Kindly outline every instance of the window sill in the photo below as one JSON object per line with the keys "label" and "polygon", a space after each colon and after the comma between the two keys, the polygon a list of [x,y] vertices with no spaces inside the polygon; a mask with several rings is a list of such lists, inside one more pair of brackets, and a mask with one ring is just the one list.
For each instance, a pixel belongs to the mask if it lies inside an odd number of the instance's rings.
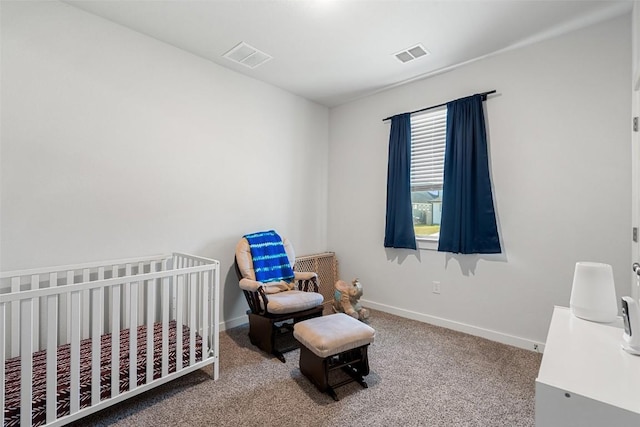
{"label": "window sill", "polygon": [[438,247],[438,238],[436,237],[416,237],[417,248],[420,250],[428,250],[437,251]]}

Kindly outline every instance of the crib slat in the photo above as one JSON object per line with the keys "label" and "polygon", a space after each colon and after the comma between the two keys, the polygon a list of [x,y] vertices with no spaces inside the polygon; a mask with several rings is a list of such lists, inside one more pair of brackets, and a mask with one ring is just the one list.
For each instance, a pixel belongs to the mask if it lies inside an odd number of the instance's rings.
{"label": "crib slat", "polygon": [[113,303],[112,308],[112,326],[111,361],[111,396],[116,397],[120,392],[120,341],[120,317],[121,285],[116,285],[112,287],[112,299]]}
{"label": "crib slat", "polygon": [[21,359],[20,398],[21,407],[20,412],[20,423],[22,427],[31,426],[32,416],[32,385],[33,369],[32,364],[33,342],[30,336],[33,332],[33,299],[25,299],[20,301],[20,314],[21,320],[20,325],[21,335],[20,361]]}
{"label": "crib slat", "polygon": [[[162,302],[161,306],[162,314],[162,363],[161,371],[164,378],[168,373],[168,352],[169,330],[169,318],[170,280],[169,276],[162,279]],[[175,280],[175,275],[172,279]]]}
{"label": "crib slat", "polygon": [[184,274],[177,275],[176,303],[177,308],[176,323],[176,372],[180,371],[183,367],[183,332],[182,328],[183,322],[183,309],[184,301],[183,303],[184,280]]}
{"label": "crib slat", "polygon": [[132,390],[137,387],[137,323],[136,321],[138,317],[138,282],[133,282],[130,286],[130,308],[131,312],[130,319],[130,326],[129,330],[130,334],[129,339],[130,344],[129,353],[129,389]]}
{"label": "crib slat", "polygon": [[[48,316],[49,310],[48,305],[48,297],[43,297],[41,303],[43,307],[42,309],[41,326],[41,331],[43,331],[44,335],[42,338],[42,343],[41,348],[48,349],[49,342],[49,338],[51,334],[49,334],[49,323]],[[49,275],[49,287],[54,288],[58,286],[57,279],[58,281],[58,276],[57,272],[50,272]],[[58,338],[58,332],[56,329],[56,343]],[[55,309],[57,314],[57,302]],[[58,324],[58,322],[56,318],[56,328]],[[56,302],[60,299],[58,298]]]}
{"label": "crib slat", "polygon": [[[188,311],[190,299],[189,274],[184,274],[184,282],[183,291],[182,297],[183,295],[182,304],[183,314],[182,319],[183,324],[188,325],[189,321],[189,311]],[[184,262],[186,269],[186,259]]]}
{"label": "crib slat", "polygon": [[[170,317],[172,320],[176,318],[176,310],[177,306],[176,302],[177,294],[177,276],[173,275],[171,280],[170,289],[171,287],[170,310]],[[178,267],[178,260],[175,255],[171,260],[172,264],[172,269],[177,271]]]}
{"label": "crib slat", "polygon": [[[12,329],[11,334],[11,357],[17,357],[20,353],[20,329],[16,327]],[[20,325],[20,301],[12,301],[11,304],[11,325]],[[20,291],[20,277],[12,277],[11,282],[11,292],[16,293]]]}
{"label": "crib slat", "polygon": [[70,337],[70,397],[70,413],[73,414],[79,411],[80,407],[80,335],[81,311],[80,302],[81,296],[79,291],[75,291],[71,293],[71,321],[70,326],[71,330]]}
{"label": "crib slat", "polygon": [[195,364],[196,350],[196,331],[197,327],[196,318],[196,298],[198,286],[198,273],[191,273],[189,279],[190,296],[189,309],[189,328],[190,362],[189,366],[193,366]]}
{"label": "crib slat", "polygon": [[208,271],[202,272],[202,281],[201,285],[202,289],[202,307],[201,314],[202,318],[201,322],[202,326],[202,360],[205,360],[209,355],[209,318],[210,314],[207,308],[209,303],[209,291],[210,275]]}
{"label": "crib slat", "polygon": [[2,303],[0,306],[0,425],[4,426],[5,398],[5,357],[6,347],[5,342],[6,308],[6,304]]}
{"label": "crib slat", "polygon": [[[195,273],[197,280],[197,285],[195,289],[196,295],[196,304],[194,308],[195,312],[197,329],[198,333],[202,331],[202,325],[199,323],[202,318],[202,305],[197,303],[197,302],[203,300],[202,277],[202,272]],[[197,262],[196,265],[197,267]]]}
{"label": "crib slat", "polygon": [[[90,297],[90,291],[86,290],[87,291],[82,291],[81,305],[82,313],[82,336],[81,334],[82,339],[86,339],[90,337]],[[82,284],[90,281],[90,269],[83,269],[82,280]]]}
{"label": "crib slat", "polygon": [[[129,328],[130,324],[130,297],[129,299],[131,283],[125,283],[124,288],[124,301],[122,313],[124,317],[123,322],[123,328]],[[131,264],[125,264],[125,277],[131,276],[132,268]]]}
{"label": "crib slat", "polygon": [[[138,317],[137,324],[142,326],[145,322],[145,300],[144,295],[145,297],[146,288],[142,282],[139,286],[138,305]],[[144,263],[140,262],[138,265],[138,275],[144,274]]]}
{"label": "crib slat", "polygon": [[[107,307],[106,306],[107,313],[107,317],[106,321],[109,328],[110,328],[108,332],[114,332],[113,326],[113,316],[114,300],[113,293],[114,287],[107,288],[107,303],[106,301]],[[114,278],[118,277],[118,265],[114,265],[112,268],[112,273],[111,277]]]}
{"label": "crib slat", "polygon": [[[189,321],[189,311],[188,311],[190,300],[190,293],[191,289],[189,285],[189,280],[190,278],[188,274],[184,275],[183,297],[182,302],[183,310],[182,323],[188,325]],[[183,268],[188,268],[188,259],[182,257],[182,264]],[[183,341],[185,338],[183,335]]]}
{"label": "crib slat", "polygon": [[[103,288],[101,291],[102,294],[101,299],[103,303],[101,306],[101,313],[104,315],[98,320],[99,328],[99,332],[101,336],[105,331],[105,320],[104,316],[107,309],[106,304],[106,295],[108,292],[108,288]],[[98,267],[98,280],[105,280],[105,267]]]}
{"label": "crib slat", "polygon": [[[47,297],[47,342],[46,347],[47,351],[46,368],[46,422],[51,423],[56,419],[57,397],[57,353],[58,337],[57,333],[58,329],[58,295],[52,295]],[[50,284],[57,280],[56,272],[50,275]]]}
{"label": "crib slat", "polygon": [[[62,343],[70,343],[71,339],[71,293],[65,293],[61,295],[60,306],[60,310],[61,316],[65,317],[61,319],[61,325],[60,330]],[[65,286],[71,286],[74,282],[74,271],[66,271],[66,281]]]}
{"label": "crib slat", "polygon": [[[210,306],[210,312],[213,317],[212,319],[213,329],[213,334],[211,338],[213,345],[213,355],[217,357],[219,356],[219,308],[218,310],[219,302],[220,265],[217,263],[214,273],[212,288],[213,295],[212,296]],[[214,362],[213,373],[214,380],[219,379],[219,358]]]}
{"label": "crib slat", "polygon": [[91,289],[92,308],[92,329],[91,338],[92,342],[91,373],[91,404],[96,406],[100,401],[100,374],[101,368],[100,364],[101,352],[101,336],[100,319],[102,315],[102,288]]}
{"label": "crib slat", "polygon": [[[147,367],[147,383],[153,381],[154,351],[154,341],[155,299],[156,279],[148,280],[147,287],[147,341],[146,345]],[[151,263],[150,268],[150,272],[155,272],[156,268],[156,263]]]}
{"label": "crib slat", "polygon": [[[39,317],[40,309],[39,298],[33,298],[33,309],[32,313],[33,319],[33,327],[32,331],[33,349],[35,350],[39,350],[42,343],[41,339],[40,320],[40,315]],[[38,274],[31,276],[30,287],[31,290],[35,290],[40,288],[40,278]]]}

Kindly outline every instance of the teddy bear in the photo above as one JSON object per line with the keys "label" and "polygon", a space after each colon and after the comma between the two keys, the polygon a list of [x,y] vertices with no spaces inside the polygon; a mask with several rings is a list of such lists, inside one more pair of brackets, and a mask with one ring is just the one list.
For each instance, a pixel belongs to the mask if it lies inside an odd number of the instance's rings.
{"label": "teddy bear", "polygon": [[369,317],[369,310],[361,306],[359,300],[363,293],[362,285],[356,277],[351,284],[341,280],[337,281],[334,286],[334,296],[333,311],[336,313],[343,312],[355,318],[355,319],[364,320]]}

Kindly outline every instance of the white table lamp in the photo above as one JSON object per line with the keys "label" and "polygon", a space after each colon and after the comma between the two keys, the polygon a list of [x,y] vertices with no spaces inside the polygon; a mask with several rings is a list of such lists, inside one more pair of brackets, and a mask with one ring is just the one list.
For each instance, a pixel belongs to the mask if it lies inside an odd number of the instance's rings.
{"label": "white table lamp", "polygon": [[617,304],[612,267],[607,264],[591,262],[577,262],[575,268],[573,283],[570,301],[571,312],[577,317],[590,321],[606,323],[612,322],[616,319],[618,311]]}

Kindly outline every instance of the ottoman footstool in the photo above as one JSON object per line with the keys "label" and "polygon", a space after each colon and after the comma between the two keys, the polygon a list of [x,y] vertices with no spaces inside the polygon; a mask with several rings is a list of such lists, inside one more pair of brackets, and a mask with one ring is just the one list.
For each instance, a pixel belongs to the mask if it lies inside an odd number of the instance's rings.
{"label": "ottoman footstool", "polygon": [[[334,400],[338,400],[334,388],[356,381],[364,388],[368,387],[363,377],[369,374],[367,347],[374,341],[375,330],[369,326],[343,313],[338,313],[302,321],[294,325],[294,337],[301,343],[299,364],[301,372],[322,392],[329,394]],[[340,368],[348,374],[350,378],[333,384],[329,383],[329,373]]]}

